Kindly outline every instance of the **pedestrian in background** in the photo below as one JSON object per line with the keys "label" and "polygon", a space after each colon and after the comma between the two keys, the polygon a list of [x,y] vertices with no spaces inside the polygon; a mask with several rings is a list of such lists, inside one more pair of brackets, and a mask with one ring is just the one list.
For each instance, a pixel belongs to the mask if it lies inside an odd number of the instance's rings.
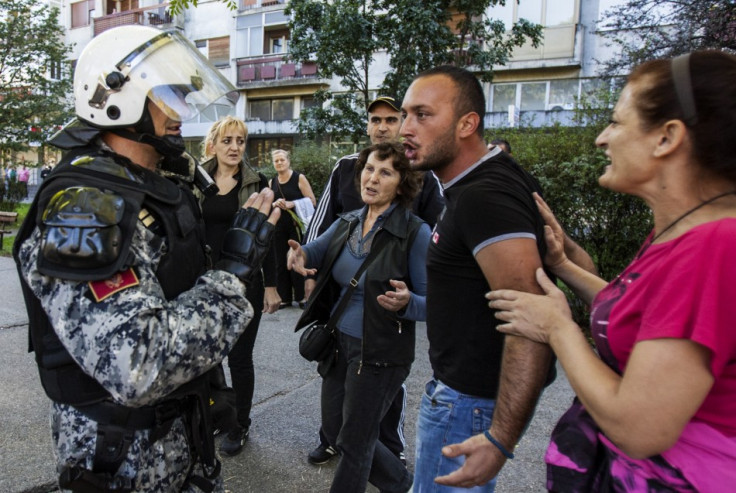
{"label": "pedestrian in background", "polygon": [[304,276],[295,272],[288,270],[286,264],[286,257],[289,250],[288,240],[301,241],[304,231],[296,213],[296,200],[307,198],[313,208],[316,204],[316,200],[310,184],[307,178],[304,174],[294,171],[291,167],[290,154],[287,150],[277,149],[272,151],[272,162],[278,175],[271,180],[270,185],[275,197],[274,206],[282,209],[282,215],[277,225],[274,237],[274,243],[277,265],[277,286],[282,308],[289,307],[295,300],[302,309],[306,302],[304,290]]}

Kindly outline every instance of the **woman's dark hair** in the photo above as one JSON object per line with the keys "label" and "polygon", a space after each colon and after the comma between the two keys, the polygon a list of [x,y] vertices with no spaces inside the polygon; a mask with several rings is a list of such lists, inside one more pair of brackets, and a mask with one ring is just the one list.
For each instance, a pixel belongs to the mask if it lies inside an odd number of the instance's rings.
{"label": "woman's dark hair", "polygon": [[400,175],[400,180],[397,191],[396,201],[402,206],[406,208],[411,208],[414,199],[421,188],[423,173],[411,170],[408,158],[405,156],[403,146],[397,142],[384,142],[372,145],[362,150],[359,155],[355,168],[355,182],[356,186],[360,191],[360,178],[363,170],[371,153],[376,152],[376,158],[381,161],[391,159],[394,169],[398,171]]}
{"label": "woman's dark hair", "polygon": [[[673,65],[670,59],[648,61],[636,67],[628,78],[628,83],[636,83],[641,86],[633,95],[638,113],[643,123],[644,130],[649,130],[671,119],[680,119],[687,125],[693,142],[692,159],[704,169],[736,184],[736,56],[718,51],[694,51],[689,57],[689,76],[691,89],[687,87],[687,75],[675,68],[677,75],[673,77]],[[675,86],[675,77],[679,78],[680,97]],[[694,108],[688,111],[688,100],[694,101]]]}

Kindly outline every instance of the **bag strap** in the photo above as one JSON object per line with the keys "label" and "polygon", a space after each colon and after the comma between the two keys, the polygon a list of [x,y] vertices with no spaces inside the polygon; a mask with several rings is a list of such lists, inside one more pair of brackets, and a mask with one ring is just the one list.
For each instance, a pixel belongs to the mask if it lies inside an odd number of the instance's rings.
{"label": "bag strap", "polygon": [[348,286],[335,311],[327,323],[327,325],[330,329],[330,331],[334,331],[335,327],[347,305],[347,304],[355,289],[357,288],[360,277],[363,273],[370,265],[377,256],[374,252],[375,250],[371,248],[371,251],[349,282]]}

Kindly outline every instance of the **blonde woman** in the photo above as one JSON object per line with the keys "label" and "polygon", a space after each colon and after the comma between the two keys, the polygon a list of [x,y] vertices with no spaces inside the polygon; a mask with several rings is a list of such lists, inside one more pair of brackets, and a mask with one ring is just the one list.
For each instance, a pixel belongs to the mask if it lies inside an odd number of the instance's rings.
{"label": "blonde woman", "polygon": [[[206,229],[206,240],[211,249],[213,265],[216,261],[222,246],[224,235],[231,223],[234,215],[253,192],[258,192],[268,186],[266,178],[252,168],[244,161],[247,127],[243,121],[230,115],[213,123],[203,143],[203,151],[208,160],[202,165],[220,189],[217,194],[209,197],[199,196]],[[225,455],[235,455],[240,452],[249,435],[250,417],[254,387],[253,351],[262,312],[273,313],[278,309],[280,301],[276,288],[276,268],[275,257],[272,248],[263,264],[262,273],[257,274],[248,287],[246,296],[253,306],[254,316],[247,328],[228,355],[228,362],[235,394],[236,422],[230,422],[220,449]],[[221,384],[225,380],[221,373]]]}

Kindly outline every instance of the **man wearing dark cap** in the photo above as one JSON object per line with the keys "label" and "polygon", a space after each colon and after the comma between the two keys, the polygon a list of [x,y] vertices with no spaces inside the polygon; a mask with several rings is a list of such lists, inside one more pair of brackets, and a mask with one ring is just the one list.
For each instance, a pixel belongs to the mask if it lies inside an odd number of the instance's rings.
{"label": "man wearing dark cap", "polygon": [[[332,171],[316,209],[303,242],[305,244],[317,238],[336,220],[339,214],[361,208],[364,204],[355,185],[354,171],[358,156],[358,152],[339,159]],[[387,96],[379,96],[367,106],[368,116],[367,133],[372,144],[384,142],[397,139],[401,123],[401,114],[398,104],[394,98]],[[404,455],[405,441],[403,433],[404,411],[406,396],[405,387],[402,387],[381,424],[380,440],[393,452],[403,460]],[[423,187],[413,204],[413,212],[433,227],[444,206],[444,199],[441,186],[433,172],[427,171],[424,176]],[[322,464],[327,462],[338,453],[328,442],[321,428],[320,430],[320,445],[308,455],[308,461],[313,464]],[[328,419],[323,419],[322,428],[335,427],[339,430],[342,420],[341,415]],[[305,283],[305,298],[309,297],[314,286],[314,279],[308,278]]]}

